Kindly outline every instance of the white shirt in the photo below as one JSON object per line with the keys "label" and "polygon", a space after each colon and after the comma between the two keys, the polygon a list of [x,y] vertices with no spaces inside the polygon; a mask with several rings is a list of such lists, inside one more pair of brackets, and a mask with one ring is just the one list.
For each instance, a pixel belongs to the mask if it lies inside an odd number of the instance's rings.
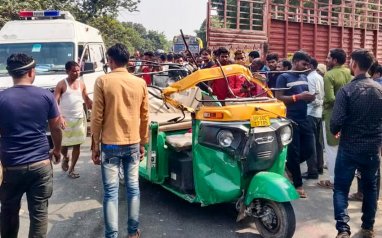
{"label": "white shirt", "polygon": [[315,70],[311,72],[307,75],[308,81],[309,92],[316,94],[316,99],[312,102],[308,104],[308,115],[318,118],[322,118],[323,108],[323,101],[325,93],[324,90],[324,84],[323,77]]}

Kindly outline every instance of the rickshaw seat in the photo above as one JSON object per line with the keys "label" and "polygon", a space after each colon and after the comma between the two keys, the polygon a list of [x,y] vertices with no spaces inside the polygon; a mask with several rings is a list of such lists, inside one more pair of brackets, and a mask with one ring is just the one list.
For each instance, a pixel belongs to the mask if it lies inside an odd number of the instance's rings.
{"label": "rickshaw seat", "polygon": [[191,117],[189,113],[187,113],[185,119],[184,119],[180,122],[177,123],[169,121],[175,118],[180,118],[184,116],[180,113],[150,113],[150,121],[153,122],[157,122],[159,126],[159,131],[167,132],[170,131],[183,130],[190,129],[192,126]]}
{"label": "rickshaw seat", "polygon": [[165,125],[159,125],[159,131],[165,132],[174,131],[184,130],[191,129],[192,125],[192,123],[190,119],[189,121],[185,121],[178,123],[169,124]]}
{"label": "rickshaw seat", "polygon": [[177,151],[181,151],[191,149],[192,147],[192,133],[184,133],[186,134],[182,134],[172,135],[166,136],[166,141],[168,145],[169,145]]}

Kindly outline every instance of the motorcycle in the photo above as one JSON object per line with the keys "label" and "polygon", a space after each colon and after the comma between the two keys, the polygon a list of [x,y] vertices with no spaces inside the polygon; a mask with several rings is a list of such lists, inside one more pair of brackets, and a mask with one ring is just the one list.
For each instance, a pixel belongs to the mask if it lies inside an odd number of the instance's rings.
{"label": "motorcycle", "polygon": [[[139,171],[140,177],[159,185],[183,199],[192,203],[199,203],[204,206],[220,203],[235,203],[238,214],[237,221],[241,221],[250,226],[254,224],[261,235],[265,238],[292,238],[295,231],[296,221],[291,201],[298,199],[299,195],[288,179],[284,177],[287,147],[292,139],[292,122],[286,118],[286,108],[284,104],[273,97],[271,90],[266,87],[261,80],[253,76],[249,69],[239,65],[229,65],[208,69],[198,70],[165,88],[151,87],[149,91],[151,95],[161,106],[154,106],[154,110],[150,111],[149,142],[146,146],[145,158],[140,164]],[[218,101],[213,96],[203,92],[195,86],[206,81],[215,80],[234,75],[243,75],[249,83],[260,85],[269,97],[230,98]],[[176,110],[159,111],[160,108],[171,108]]]}

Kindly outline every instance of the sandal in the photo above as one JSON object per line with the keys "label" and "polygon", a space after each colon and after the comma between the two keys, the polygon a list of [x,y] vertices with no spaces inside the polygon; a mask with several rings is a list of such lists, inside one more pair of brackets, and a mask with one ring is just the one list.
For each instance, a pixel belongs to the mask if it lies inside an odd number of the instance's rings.
{"label": "sandal", "polygon": [[69,167],[69,157],[64,157],[62,160],[61,165],[62,169],[64,172],[68,171]]}
{"label": "sandal", "polygon": [[74,179],[76,179],[80,177],[80,175],[79,174],[74,172],[75,171],[70,171],[72,172],[68,173],[68,177]]}
{"label": "sandal", "polygon": [[303,188],[298,188],[300,189],[296,189],[297,193],[299,194],[300,198],[307,198],[307,195]]}
{"label": "sandal", "polygon": [[350,201],[357,201],[362,202],[363,200],[363,195],[360,193],[351,193],[353,194],[349,194],[348,199]]}
{"label": "sandal", "polygon": [[317,181],[317,185],[323,188],[329,189],[333,189],[334,187],[334,185],[329,181],[331,180],[322,180],[318,182]]}

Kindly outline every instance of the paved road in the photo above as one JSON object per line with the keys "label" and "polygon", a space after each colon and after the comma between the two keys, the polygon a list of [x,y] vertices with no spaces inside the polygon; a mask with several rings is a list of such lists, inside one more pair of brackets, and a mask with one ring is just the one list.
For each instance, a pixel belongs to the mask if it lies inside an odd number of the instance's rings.
{"label": "paved road", "polygon": [[[141,180],[141,226],[143,238],[208,238],[212,237],[227,238],[256,238],[260,237],[255,229],[246,229],[244,225],[235,223],[236,215],[233,205],[227,204],[205,207],[201,207],[197,204],[190,204],[161,188]],[[90,160],[89,141],[82,148],[81,157],[77,167],[81,177],[75,180],[67,177],[61,170],[59,166],[55,166],[54,183],[54,192],[50,201],[48,237],[55,238],[70,238],[74,237],[89,238],[103,237],[102,190],[100,172],[100,167],[94,166]],[[295,210],[297,219],[296,238],[324,238],[335,237],[336,233],[334,227],[332,201],[332,191],[320,189],[314,186],[315,181],[308,181],[306,185],[309,198],[292,202]],[[360,203],[352,202],[349,208],[352,219],[350,223],[354,233],[358,232],[360,225]],[[21,223],[19,237],[27,237],[28,229],[28,216],[25,199],[24,199],[21,214]],[[120,216],[121,237],[126,237],[125,224],[126,216],[122,215],[126,209],[124,203],[125,199],[124,190],[120,189],[121,193]],[[377,237],[382,237],[382,213],[379,210],[376,221]]]}

